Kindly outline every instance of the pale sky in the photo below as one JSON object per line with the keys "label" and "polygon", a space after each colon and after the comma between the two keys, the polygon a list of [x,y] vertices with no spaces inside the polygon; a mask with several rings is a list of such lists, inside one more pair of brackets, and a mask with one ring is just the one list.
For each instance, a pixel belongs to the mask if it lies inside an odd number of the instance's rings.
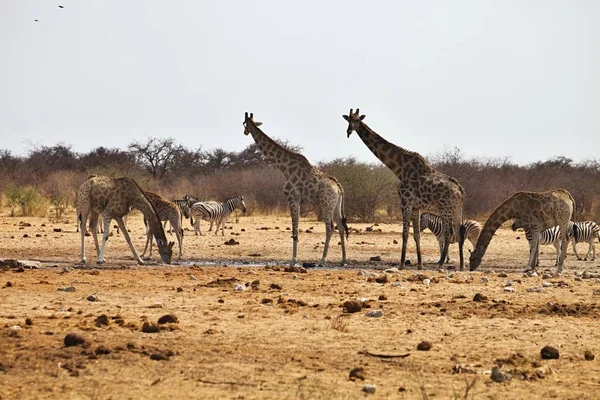
{"label": "pale sky", "polygon": [[314,162],[350,156],[369,162],[377,161],[356,134],[346,139],[346,124],[341,115],[358,106],[370,127],[391,142],[427,156],[458,146],[466,157],[509,157],[512,162],[526,163],[563,155],[575,160],[600,159],[600,1],[567,0],[375,1],[297,1],[57,0],[0,0],[0,148],[24,156],[35,145],[71,144],[78,153],[100,146],[126,148],[129,143],[151,137],[172,137],[188,148],[241,150],[253,141],[242,133],[244,111],[253,112],[266,134],[302,146],[308,159]]}

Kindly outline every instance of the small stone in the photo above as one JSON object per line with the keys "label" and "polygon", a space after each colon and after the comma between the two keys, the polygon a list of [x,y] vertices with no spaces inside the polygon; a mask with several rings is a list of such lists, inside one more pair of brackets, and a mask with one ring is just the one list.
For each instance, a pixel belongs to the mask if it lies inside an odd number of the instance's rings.
{"label": "small stone", "polygon": [[489,279],[488,278],[484,276],[484,277],[481,278],[481,282],[484,283],[488,283],[489,281]]}
{"label": "small stone", "polygon": [[398,244],[398,240],[394,239],[393,242],[393,244]]}
{"label": "small stone", "polygon": [[384,301],[388,299],[387,296],[382,294],[383,295],[379,295],[378,298],[379,301]]}
{"label": "small stone", "polygon": [[584,357],[586,361],[593,361],[595,359],[595,355],[589,350],[586,350],[584,353]]}
{"label": "small stone", "polygon": [[431,281],[430,279],[425,279],[422,281],[424,285],[429,286],[429,285]]}
{"label": "small stone", "polygon": [[67,287],[61,287],[57,289],[57,291],[70,292],[75,292],[76,290],[77,289],[73,286],[69,286]]}
{"label": "small stone", "polygon": [[189,275],[190,280],[197,280],[197,276],[196,278],[195,276],[191,274],[192,275]]}
{"label": "small stone", "polygon": [[501,274],[500,272],[497,276],[500,278],[505,278],[509,276],[505,273],[503,271]]}
{"label": "small stone", "polygon": [[171,314],[167,314],[162,316],[158,319],[158,324],[174,323],[178,323],[178,319],[175,315]]}
{"label": "small stone", "polygon": [[554,285],[550,282],[543,282],[542,285],[544,287],[551,287]]}
{"label": "small stone", "polygon": [[365,384],[363,387],[362,391],[368,394],[374,394],[376,391],[376,385],[374,384]]}
{"label": "small stone", "polygon": [[374,279],[375,281],[375,282],[384,284],[388,282],[389,280],[387,273],[382,275],[378,276]]}
{"label": "small stone", "polygon": [[70,333],[65,336],[64,341],[64,345],[67,347],[75,346],[84,344],[85,343],[85,339],[81,335],[74,333]]}
{"label": "small stone", "polygon": [[347,313],[353,313],[360,312],[362,309],[362,303],[359,301],[354,300],[350,300],[345,302],[344,301],[343,308]]}
{"label": "small stone", "polygon": [[159,326],[153,323],[148,322],[144,322],[141,329],[143,333],[155,333],[160,332],[160,330]]}
{"label": "small stone", "polygon": [[372,256],[371,258],[370,256],[370,261],[378,262],[382,261],[381,256]]}
{"label": "small stone", "polygon": [[507,374],[503,372],[502,372],[498,366],[493,366],[491,372],[491,379],[495,382],[501,383],[509,380],[512,378]]}
{"label": "small stone", "polygon": [[383,310],[379,310],[371,310],[366,313],[365,316],[371,318],[378,318],[383,316],[384,315]]}
{"label": "small stone", "polygon": [[541,287],[533,287],[531,288],[527,288],[526,291],[532,293],[530,292],[539,293],[544,292],[544,289]]}
{"label": "small stone", "polygon": [[593,295],[600,295],[600,289],[596,289],[593,291]]}
{"label": "small stone", "polygon": [[542,276],[542,279],[550,279],[554,277],[552,275],[548,273],[544,273]]}
{"label": "small stone", "polygon": [[548,345],[541,349],[541,358],[544,359],[558,359],[559,357],[559,350],[556,348]]}
{"label": "small stone", "polygon": [[428,351],[431,349],[432,345],[429,341],[421,341],[417,346],[417,350],[422,351]]}
{"label": "small stone", "polygon": [[26,318],[25,320],[25,324],[29,326],[33,325],[33,322],[31,318]]}
{"label": "small stone", "polygon": [[357,276],[366,276],[367,274],[367,272],[363,270],[359,270],[357,274]]}
{"label": "small stone", "polygon": [[575,276],[574,281],[580,282],[584,280],[580,277],[576,277]]}
{"label": "small stone", "polygon": [[269,285],[270,289],[279,290],[283,289],[282,288],[282,286],[278,284],[274,283],[273,283]]}
{"label": "small stone", "polygon": [[514,281],[507,281],[505,285],[505,287],[508,286],[514,286]]}
{"label": "small stone", "polygon": [[94,351],[95,354],[98,355],[106,355],[111,353],[111,350],[104,346],[100,345]]}
{"label": "small stone", "polygon": [[157,302],[153,304],[148,307],[149,308],[164,308],[164,306],[161,302]]}
{"label": "small stone", "polygon": [[395,282],[393,282],[392,285],[394,287],[403,287],[401,282],[397,281]]}
{"label": "small stone", "polygon": [[473,299],[473,301],[478,302],[482,302],[487,301],[488,298],[480,293],[476,293],[476,294]]}
{"label": "small stone", "polygon": [[365,381],[366,375],[364,369],[365,368],[359,367],[351,370],[349,375],[349,379],[353,381],[357,380],[357,379]]}
{"label": "small stone", "polygon": [[386,273],[398,273],[399,271],[399,269],[395,267],[391,267],[393,268],[389,268],[383,271]]}
{"label": "small stone", "polygon": [[514,287],[506,286],[508,287],[504,287],[504,291],[507,292],[508,292],[512,293],[516,291]]}
{"label": "small stone", "polygon": [[98,301],[98,297],[97,294],[93,294],[88,296],[87,297],[86,299],[91,302],[95,302]]}
{"label": "small stone", "polygon": [[97,327],[104,326],[108,326],[109,324],[109,319],[107,315],[106,314],[102,314],[96,318],[94,322]]}
{"label": "small stone", "polygon": [[243,284],[239,284],[239,283],[234,286],[234,291],[237,292],[242,292],[246,290],[247,289],[245,285]]}

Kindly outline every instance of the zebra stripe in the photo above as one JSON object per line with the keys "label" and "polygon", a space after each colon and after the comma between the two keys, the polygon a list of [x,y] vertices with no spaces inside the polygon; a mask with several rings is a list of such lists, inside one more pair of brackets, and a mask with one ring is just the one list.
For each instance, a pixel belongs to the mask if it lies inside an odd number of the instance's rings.
{"label": "zebra stripe", "polygon": [[[420,217],[420,230],[429,229],[436,237],[440,247],[440,252],[442,252],[445,241],[444,236],[443,224],[440,216],[429,213],[422,213]],[[481,226],[477,221],[471,220],[464,220],[461,225],[461,231],[464,230],[464,238],[468,239],[474,247],[481,232]],[[449,255],[446,261],[449,262]]]}
{"label": "zebra stripe", "polygon": [[579,261],[581,258],[577,252],[576,247],[576,243],[588,242],[589,246],[586,254],[583,260],[587,260],[591,252],[592,254],[592,261],[596,259],[595,252],[594,240],[597,236],[600,242],[600,228],[596,223],[592,221],[574,222],[570,221],[568,227],[568,240],[572,242],[573,250]]}
{"label": "zebra stripe", "polygon": [[[546,229],[540,232],[539,245],[552,245],[556,248],[556,258],[555,265],[558,265],[560,253],[561,246],[560,237],[560,226],[555,226]],[[524,228],[521,219],[516,218],[511,226],[511,230],[515,231],[520,228],[524,230],[526,238],[531,248],[533,239],[533,232],[529,229]],[[539,246],[538,247],[538,256],[536,260],[536,266],[539,266]]]}
{"label": "zebra stripe", "polygon": [[[201,234],[200,227],[200,220],[203,219],[210,222],[216,222],[215,236],[218,232],[219,226],[221,226],[222,235],[224,235],[224,227],[228,217],[236,209],[240,208],[244,214],[246,211],[246,206],[242,196],[237,196],[226,200],[222,203],[218,203],[213,201],[202,202],[198,202],[192,205],[191,210],[191,223],[194,229],[196,235]],[[196,222],[193,221],[194,217],[196,218]]]}

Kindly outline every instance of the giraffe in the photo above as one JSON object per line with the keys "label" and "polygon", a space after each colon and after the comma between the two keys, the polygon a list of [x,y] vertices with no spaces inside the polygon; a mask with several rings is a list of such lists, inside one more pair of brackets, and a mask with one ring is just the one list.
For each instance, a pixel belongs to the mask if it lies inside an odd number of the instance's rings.
{"label": "giraffe", "polygon": [[[112,178],[105,176],[91,176],[82,183],[78,190],[77,203],[77,213],[80,221],[81,245],[81,259],[84,265],[87,261],[85,254],[85,225],[89,215],[90,221],[90,226],[97,253],[97,264],[104,264],[104,249],[109,236],[109,228],[111,220],[115,219],[129,246],[138,264],[143,264],[131,242],[130,237],[123,221],[123,216],[127,214],[131,207],[140,210],[148,221],[150,228],[156,239],[159,252],[163,261],[169,265],[171,261],[173,242],[168,242],[156,211],[144,194],[142,190],[133,179],[127,177],[121,178]],[[105,216],[104,223],[104,231],[102,244],[99,248],[96,229],[98,218],[101,213]]]}
{"label": "giraffe", "polygon": [[433,169],[420,154],[407,150],[389,142],[375,132],[367,125],[363,121],[366,116],[360,114],[358,108],[354,114],[351,108],[349,115],[342,115],[348,123],[347,134],[348,138],[355,131],[375,156],[394,172],[399,179],[398,191],[401,202],[403,224],[402,241],[401,266],[405,266],[408,237],[411,219],[413,223],[413,234],[417,251],[417,268],[422,269],[422,262],[420,244],[420,212],[429,212],[439,215],[442,220],[444,235],[444,244],[438,264],[442,267],[447,257],[449,244],[458,241],[454,238],[458,236],[460,263],[460,270],[464,269],[464,260],[463,251],[464,237],[460,228],[463,221],[463,212],[466,195],[465,191],[457,180]]}
{"label": "giraffe", "polygon": [[[144,190],[144,194],[156,211],[159,219],[161,221],[169,222],[171,227],[175,230],[175,234],[177,238],[179,247],[179,253],[178,260],[182,260],[182,243],[183,239],[182,216],[180,208],[176,203],[167,200],[155,193]],[[151,230],[147,230],[147,238],[145,247],[141,257],[143,258],[149,245],[149,253],[148,257],[152,258],[152,234]]]}
{"label": "giraffe", "polygon": [[563,189],[557,189],[552,191],[540,192],[516,192],[497,207],[485,223],[474,250],[470,257],[470,271],[475,270],[480,264],[495,231],[508,219],[519,218],[525,231],[529,230],[533,238],[530,247],[530,255],[527,269],[533,270],[536,266],[538,255],[540,233],[545,229],[558,225],[560,230],[561,252],[557,266],[557,272],[561,272],[567,249],[567,238],[568,224],[575,210],[575,201],[569,192]]}
{"label": "giraffe", "polygon": [[319,219],[325,222],[326,236],[323,253],[320,265],[326,265],[328,249],[335,222],[338,227],[342,250],[342,266],[346,265],[346,255],[345,240],[348,236],[349,231],[344,213],[344,191],[340,183],[334,178],[312,166],[303,155],[289,150],[280,145],[264,133],[259,127],[262,123],[253,121],[253,113],[245,112],[244,135],[252,135],[256,143],[270,163],[280,169],[285,177],[284,193],[288,200],[292,222],[292,228],[293,250],[290,265],[295,265],[297,258],[298,229],[300,206],[306,204],[312,205],[316,209]]}

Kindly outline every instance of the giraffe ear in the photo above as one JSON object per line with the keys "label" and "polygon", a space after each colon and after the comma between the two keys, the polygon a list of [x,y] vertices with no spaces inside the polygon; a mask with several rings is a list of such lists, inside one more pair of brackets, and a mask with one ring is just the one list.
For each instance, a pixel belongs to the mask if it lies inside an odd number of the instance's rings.
{"label": "giraffe ear", "polygon": [[262,122],[255,122],[255,126],[257,126],[257,127],[262,125]]}
{"label": "giraffe ear", "polygon": [[347,115],[342,115],[343,118],[347,121],[349,121],[349,116]]}
{"label": "giraffe ear", "polygon": [[362,115],[358,118],[361,120],[365,120],[364,119],[366,116],[367,115]]}

